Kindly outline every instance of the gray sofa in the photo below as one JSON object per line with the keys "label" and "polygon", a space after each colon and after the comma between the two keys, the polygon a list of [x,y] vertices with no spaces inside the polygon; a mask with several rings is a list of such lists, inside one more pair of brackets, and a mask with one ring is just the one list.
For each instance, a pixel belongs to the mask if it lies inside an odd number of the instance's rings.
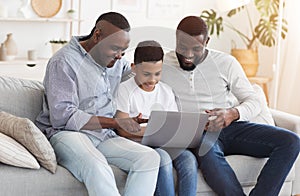
{"label": "gray sofa", "polygon": [[[81,196],[88,194],[83,184],[75,179],[65,168],[58,166],[56,173],[54,174],[43,168],[36,170],[18,168],[0,163],[0,195],[7,196],[25,195],[32,196],[36,195],[41,196],[45,195],[74,196],[76,195]],[[28,118],[33,121],[41,109],[42,103],[43,85],[39,82],[13,78],[4,77],[0,76],[0,110],[5,111],[17,116]],[[266,160],[261,158],[256,158],[245,156],[236,155],[226,157],[234,169],[246,193],[248,193],[255,184],[258,174]],[[280,195],[290,195],[300,193],[300,169],[298,160],[285,181],[282,189]],[[281,126],[300,133],[300,117],[275,110],[271,110],[274,119],[277,126]],[[215,195],[207,185],[204,180],[200,172],[198,172],[198,191],[197,195]],[[126,173],[113,166],[112,166],[120,192],[122,193],[126,178]]]}

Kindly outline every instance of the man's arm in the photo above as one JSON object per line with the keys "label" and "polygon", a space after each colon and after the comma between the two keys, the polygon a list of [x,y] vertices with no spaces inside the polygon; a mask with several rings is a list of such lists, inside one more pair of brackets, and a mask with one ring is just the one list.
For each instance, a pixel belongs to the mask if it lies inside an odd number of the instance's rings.
{"label": "man's arm", "polygon": [[143,123],[148,120],[144,119],[141,119],[140,116],[139,116],[132,118],[126,117],[128,118],[111,118],[96,116],[94,116],[90,118],[90,120],[80,129],[83,130],[95,130],[105,128],[110,128],[118,130],[122,130],[126,132],[131,133],[134,135],[139,135],[141,131],[140,123]]}
{"label": "man's arm", "polygon": [[229,88],[231,92],[237,99],[239,103],[240,104],[235,106],[235,107],[238,111],[239,115],[239,120],[244,121],[248,121],[253,118],[253,117],[258,115],[261,110],[259,97],[256,94],[251,84],[245,74],[241,66],[237,60],[235,59],[234,58],[229,69],[228,70],[228,78]]}
{"label": "man's arm", "polygon": [[88,122],[92,115],[78,109],[79,102],[79,98],[77,94],[77,86],[75,81],[76,79],[76,74],[68,62],[61,58],[57,58],[53,59],[50,59],[47,68],[46,74],[44,80],[44,85],[47,98],[47,102],[49,109],[50,120],[51,126],[55,129],[80,130],[81,127]]}
{"label": "man's arm", "polygon": [[[146,127],[140,127],[139,125],[140,129],[139,131],[132,131],[127,129],[121,128],[123,127],[116,128],[118,135],[134,140],[138,138],[142,138],[144,134],[145,128]],[[118,110],[115,116],[117,120],[120,120],[129,118],[129,114],[124,112],[122,112]],[[141,114],[138,115],[138,116],[134,118],[139,124],[142,123],[146,123],[147,121],[147,119],[143,119],[141,118]]]}
{"label": "man's arm", "polygon": [[95,130],[99,129],[106,128],[118,129],[119,127],[118,123],[117,122],[114,118],[103,117],[97,116],[92,116],[88,122],[80,129],[83,130]]}

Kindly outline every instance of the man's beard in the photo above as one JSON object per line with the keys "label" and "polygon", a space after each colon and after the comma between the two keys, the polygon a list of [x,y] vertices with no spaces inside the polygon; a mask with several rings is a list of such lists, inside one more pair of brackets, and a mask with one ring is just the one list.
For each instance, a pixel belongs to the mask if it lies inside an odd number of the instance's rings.
{"label": "man's beard", "polygon": [[176,54],[180,67],[184,70],[187,71],[191,71],[195,69],[196,67],[196,66],[193,62],[192,65],[186,66],[184,62],[182,62],[182,59],[185,58],[181,55],[177,53]]}

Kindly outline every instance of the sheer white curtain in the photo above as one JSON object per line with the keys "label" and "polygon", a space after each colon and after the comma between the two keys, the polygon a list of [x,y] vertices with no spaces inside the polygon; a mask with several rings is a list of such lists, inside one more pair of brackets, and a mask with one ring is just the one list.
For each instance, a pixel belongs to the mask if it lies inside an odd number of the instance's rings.
{"label": "sheer white curtain", "polygon": [[279,81],[278,96],[277,109],[291,113],[295,114],[300,115],[300,22],[299,24],[300,14],[299,10],[300,6],[300,0],[286,0],[285,15],[288,22],[288,33],[286,39],[282,42],[281,57],[280,74]]}

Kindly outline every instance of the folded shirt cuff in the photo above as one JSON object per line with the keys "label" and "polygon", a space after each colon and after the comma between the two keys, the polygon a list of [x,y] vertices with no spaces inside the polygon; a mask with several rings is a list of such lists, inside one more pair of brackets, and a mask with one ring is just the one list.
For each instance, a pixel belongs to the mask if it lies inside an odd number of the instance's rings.
{"label": "folded shirt cuff", "polygon": [[72,116],[69,120],[66,125],[66,129],[68,130],[72,130],[79,131],[83,126],[87,124],[87,123],[93,115],[87,113],[79,110],[80,111],[78,111],[72,115]]}

